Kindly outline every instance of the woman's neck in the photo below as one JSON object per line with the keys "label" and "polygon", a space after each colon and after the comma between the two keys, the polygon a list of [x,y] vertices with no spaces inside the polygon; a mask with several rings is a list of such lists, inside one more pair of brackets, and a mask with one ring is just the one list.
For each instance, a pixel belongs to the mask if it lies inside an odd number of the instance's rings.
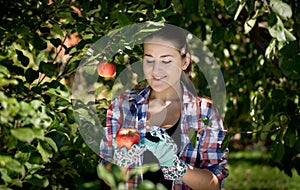
{"label": "woman's neck", "polygon": [[150,100],[160,100],[164,102],[173,101],[181,101],[183,92],[182,91],[181,85],[180,84],[176,87],[170,87],[167,89],[161,92],[159,92],[152,90],[150,94]]}

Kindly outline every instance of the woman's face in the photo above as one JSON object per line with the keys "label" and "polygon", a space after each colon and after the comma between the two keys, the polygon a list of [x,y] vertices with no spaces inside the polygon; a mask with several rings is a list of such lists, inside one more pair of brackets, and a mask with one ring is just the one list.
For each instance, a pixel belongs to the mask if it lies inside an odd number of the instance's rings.
{"label": "woman's face", "polygon": [[183,58],[178,49],[174,48],[174,46],[170,43],[161,40],[158,42],[152,41],[144,43],[144,47],[143,70],[148,83],[154,91],[161,92],[167,92],[167,90],[176,88],[180,88],[180,79],[182,70],[186,69],[189,63],[187,63],[186,58]]}

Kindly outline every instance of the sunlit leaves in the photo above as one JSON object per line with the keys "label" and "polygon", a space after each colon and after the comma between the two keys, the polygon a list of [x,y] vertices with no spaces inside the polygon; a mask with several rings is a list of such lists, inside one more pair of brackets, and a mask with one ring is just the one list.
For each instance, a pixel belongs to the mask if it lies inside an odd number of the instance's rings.
{"label": "sunlit leaves", "polygon": [[271,0],[270,3],[270,5],[273,11],[283,19],[288,19],[292,17],[292,11],[290,6],[286,3],[281,0]]}
{"label": "sunlit leaves", "polygon": [[33,131],[29,128],[21,128],[17,129],[12,129],[11,132],[13,136],[19,140],[24,141],[30,143],[35,137]]}
{"label": "sunlit leaves", "polygon": [[249,33],[251,31],[255,24],[258,16],[259,16],[259,11],[257,10],[254,16],[253,16],[249,18],[247,18],[247,20],[244,25],[244,28],[245,34]]}
{"label": "sunlit leaves", "polygon": [[[74,111],[70,106],[70,96],[69,89],[72,84],[72,78],[88,46],[114,29],[130,24],[147,20],[166,21],[177,25],[200,37],[212,51],[222,69],[229,98],[227,107],[226,120],[229,130],[237,129],[253,131],[260,129],[273,132],[250,136],[242,136],[242,140],[272,142],[271,153],[276,164],[282,168],[284,162],[285,172],[293,166],[300,173],[299,159],[295,156],[300,153],[299,124],[296,119],[299,114],[299,45],[299,12],[296,1],[283,1],[279,0],[263,1],[230,0],[194,0],[190,1],[172,0],[142,1],[117,1],[113,4],[109,1],[72,1],[71,5],[77,7],[81,14],[74,12],[69,3],[54,0],[51,5],[47,5],[48,1],[30,0],[32,1],[6,1],[3,8],[7,11],[2,12],[3,22],[0,28],[1,43],[0,62],[0,171],[1,181],[0,189],[7,186],[13,189],[23,188],[34,189],[58,187],[73,189],[81,187],[84,179],[98,180],[96,175],[97,157],[85,143],[77,130],[75,119],[80,119],[88,127],[92,124],[105,125],[105,111],[109,103],[109,97],[97,100],[97,110],[90,112],[83,106]],[[136,61],[136,55],[141,55],[141,51],[130,47],[125,50],[127,60],[121,55],[115,56],[118,72],[122,71],[125,66]],[[62,44],[72,32],[77,32],[82,41],[76,45]],[[120,48],[112,44],[108,37],[95,46],[101,50],[107,47],[112,52]],[[222,145],[222,150],[229,146],[232,133],[228,133]],[[190,131],[191,143],[196,142],[196,131]],[[196,82],[206,90],[205,80],[203,76],[203,81],[196,78]],[[98,95],[108,86],[103,85],[94,92]],[[95,68],[91,68],[86,75],[95,75]],[[97,132],[91,130],[87,135],[97,136]],[[116,175],[108,177],[114,184]],[[131,42],[142,36],[133,35]],[[153,187],[153,184],[148,183],[141,187]],[[122,32],[119,39],[124,40]],[[134,57],[129,52],[135,52]],[[120,171],[114,167],[115,172]],[[62,46],[62,51],[58,51]]]}
{"label": "sunlit leaves", "polygon": [[283,23],[279,17],[277,17],[277,22],[273,25],[269,26],[269,29],[268,27],[271,36],[275,38],[279,41],[292,41],[296,40],[296,37],[290,32],[286,29]]}
{"label": "sunlit leaves", "polygon": [[26,180],[24,181],[32,184],[38,187],[44,187],[44,188],[48,186],[49,185],[49,181],[47,177],[45,176],[43,176],[39,174],[29,174],[31,175],[27,175],[24,180]]}

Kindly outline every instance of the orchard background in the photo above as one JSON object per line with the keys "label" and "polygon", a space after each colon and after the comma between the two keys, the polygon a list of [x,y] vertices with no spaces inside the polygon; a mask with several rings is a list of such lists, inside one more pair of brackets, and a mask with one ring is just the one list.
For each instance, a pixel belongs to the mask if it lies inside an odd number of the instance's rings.
{"label": "orchard background", "polygon": [[[232,171],[224,188],[229,189],[293,189],[285,186],[286,182],[277,180],[299,177],[300,171],[300,55],[299,51],[300,39],[300,4],[295,0],[192,0],[187,1],[177,0],[141,0],[120,1],[90,0],[57,1],[19,0],[14,1],[2,0],[0,8],[1,15],[0,26],[0,183],[0,189],[100,189],[102,183],[101,178],[106,178],[114,183],[116,187],[123,185],[116,167],[114,174],[104,173],[103,168],[98,167],[98,155],[93,152],[82,138],[78,130],[78,125],[75,121],[71,95],[72,81],[77,68],[88,47],[111,31],[130,24],[148,21],[165,22],[179,26],[197,36],[211,51],[222,69],[227,91],[227,110],[225,120],[228,130],[228,135],[224,145],[230,148],[229,166]],[[195,68],[193,72],[195,86],[201,93],[209,96],[209,87],[200,71]],[[273,184],[259,186],[257,181],[249,180],[249,170],[257,168],[252,175],[258,175],[263,167],[256,168],[258,163],[267,167],[267,173],[258,180],[266,182],[271,177]],[[117,75],[129,64],[137,60],[138,56],[130,56],[126,62],[123,55],[114,56]],[[100,92],[109,93],[114,79],[99,77],[98,83],[102,85]],[[98,111],[99,117],[103,120],[110,99],[103,96],[98,102],[101,107]],[[146,181],[139,189],[164,189],[156,186]],[[243,160],[246,165],[240,165]]]}

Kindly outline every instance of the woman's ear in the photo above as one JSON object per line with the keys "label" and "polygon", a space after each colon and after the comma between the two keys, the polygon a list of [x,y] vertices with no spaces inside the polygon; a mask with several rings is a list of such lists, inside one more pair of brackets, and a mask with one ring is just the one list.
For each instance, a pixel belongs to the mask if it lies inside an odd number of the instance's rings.
{"label": "woman's ear", "polygon": [[191,57],[189,53],[186,53],[185,57],[183,58],[182,69],[185,70],[187,69],[190,63],[191,59]]}

